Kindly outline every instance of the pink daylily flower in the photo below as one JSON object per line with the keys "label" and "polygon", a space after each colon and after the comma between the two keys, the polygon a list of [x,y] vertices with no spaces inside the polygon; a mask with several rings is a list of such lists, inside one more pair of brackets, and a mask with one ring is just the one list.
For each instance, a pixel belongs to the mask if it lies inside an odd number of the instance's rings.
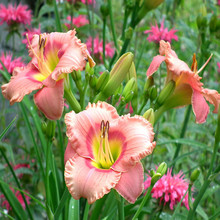
{"label": "pink daylily flower", "polygon": [[82,43],[75,35],[76,34],[75,29],[66,33],[52,33],[48,34],[34,35],[31,45],[29,42],[29,54],[32,60],[26,67],[15,68],[13,75],[9,83],[2,86],[2,93],[6,99],[10,100],[11,105],[22,100],[25,95],[30,93],[34,90],[39,90],[34,96],[35,103],[48,119],[55,120],[59,119],[62,115],[64,103],[63,95],[64,93],[64,82],[67,73],[70,73],[74,70],[83,70],[88,59],[92,67],[94,63],[87,50],[86,45]]}
{"label": "pink daylily flower", "polygon": [[173,95],[168,99],[164,105],[167,109],[192,104],[193,109],[196,119],[196,123],[205,123],[206,119],[209,112],[209,107],[206,101],[210,102],[215,108],[213,113],[217,113],[219,108],[220,100],[220,94],[215,90],[207,89],[203,88],[203,84],[204,83],[200,82],[201,78],[198,74],[206,65],[209,61],[211,57],[208,60],[201,68],[201,69],[197,71],[197,62],[194,54],[192,68],[190,69],[186,63],[179,59],[175,52],[171,49],[170,42],[160,41],[160,46],[159,51],[160,55],[155,56],[148,69],[146,74],[149,77],[154,74],[157,70],[162,62],[165,61],[167,68],[167,73],[166,84],[171,80],[175,81],[176,85]]}
{"label": "pink daylily flower", "polygon": [[98,199],[102,198],[106,194],[113,188],[129,202],[134,203],[138,196],[142,193],[143,187],[143,168],[140,160],[146,156],[152,153],[155,146],[153,129],[151,124],[141,116],[130,117],[130,115],[118,116],[116,109],[112,106],[104,102],[99,102],[96,104],[89,104],[85,110],[77,114],[73,111],[65,115],[65,122],[67,126],[67,135],[69,139],[64,158],[65,162],[65,181],[68,189],[74,199],[78,199],[82,197],[87,198],[89,204],[93,203]]}

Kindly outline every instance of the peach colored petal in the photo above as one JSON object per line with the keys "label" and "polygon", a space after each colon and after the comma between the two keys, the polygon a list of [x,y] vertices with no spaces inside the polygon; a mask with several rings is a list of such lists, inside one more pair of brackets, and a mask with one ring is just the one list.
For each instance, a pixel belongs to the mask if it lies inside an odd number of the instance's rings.
{"label": "peach colored petal", "polygon": [[192,96],[192,105],[194,114],[195,114],[197,124],[198,123],[204,123],[206,120],[207,116],[209,112],[209,108],[208,104],[207,104],[205,99],[201,93],[195,90],[194,89]]}
{"label": "peach colored petal", "polygon": [[64,177],[65,175],[65,181],[68,189],[73,198],[77,200],[83,197],[87,199],[89,204],[94,203],[98,199],[102,198],[105,194],[109,193],[112,188],[114,188],[120,179],[121,173],[110,170],[103,170],[95,168],[91,163],[90,159],[79,157],[76,154],[75,157],[70,158],[66,163]]}
{"label": "peach colored petal", "polygon": [[214,104],[215,110],[214,108],[213,113],[218,113],[218,110],[220,102],[220,94],[215,90],[207,89],[203,89],[202,91],[203,95],[207,101],[211,103],[213,106]]}
{"label": "peach colored petal", "polygon": [[76,152],[73,147],[72,147],[70,142],[68,142],[65,152],[64,157],[64,165],[65,165],[67,161],[71,158],[75,156]]}
{"label": "peach colored petal", "polygon": [[67,127],[67,131],[66,133],[68,138],[72,145],[72,146],[80,156],[88,157],[93,158],[93,153],[91,147],[92,143],[92,139],[98,130],[99,132],[100,125],[102,120],[106,121],[110,121],[119,118],[116,109],[112,106],[104,102],[99,102],[96,104],[90,104],[85,108],[87,109],[77,114],[73,111],[65,115],[65,122]]}
{"label": "peach colored petal", "polygon": [[158,69],[161,64],[165,59],[165,57],[160,55],[158,55],[154,57],[146,73],[147,77],[148,77],[154,74]]}
{"label": "peach colored petal", "polygon": [[133,203],[136,201],[136,200],[141,194],[143,190],[144,177],[143,173],[144,173],[142,165],[139,161],[135,166],[128,170],[130,171],[123,173],[122,174],[122,175],[119,182],[118,183],[115,187],[115,188],[119,194],[125,198],[128,202]]}
{"label": "peach colored petal", "polygon": [[166,55],[164,54],[168,53],[174,57],[178,58],[176,57],[178,57],[175,52],[175,51],[172,50],[171,47],[170,43],[168,42],[163,41],[165,40],[161,40],[160,43],[159,51],[160,55]]}
{"label": "peach colored petal", "polygon": [[51,120],[55,120],[59,119],[62,115],[63,110],[64,106],[64,101],[63,97],[64,93],[64,80],[60,80],[56,83],[55,87],[45,87],[39,91],[34,95],[34,99],[35,103],[39,109],[39,110],[43,112],[47,118]]}
{"label": "peach colored petal", "polygon": [[26,94],[30,94],[33,90],[36,90],[42,88],[43,84],[33,78],[34,75],[39,74],[38,70],[31,64],[30,63],[25,67],[18,67],[14,69],[13,75],[10,80],[9,83],[2,85],[2,94],[3,94],[5,98],[9,100],[11,105],[15,103],[16,102],[20,102]]}
{"label": "peach colored petal", "polygon": [[130,117],[130,115],[124,115],[126,116],[121,116],[117,121],[117,126],[111,126],[110,124],[110,130],[111,132],[118,131],[122,132],[125,138],[123,145],[122,151],[119,157],[115,163],[113,164],[112,169],[122,172],[127,171],[132,166],[133,166],[143,158],[148,155],[151,154],[157,142],[153,142],[154,136],[153,128],[151,124],[146,120],[142,117],[137,115],[133,117]]}

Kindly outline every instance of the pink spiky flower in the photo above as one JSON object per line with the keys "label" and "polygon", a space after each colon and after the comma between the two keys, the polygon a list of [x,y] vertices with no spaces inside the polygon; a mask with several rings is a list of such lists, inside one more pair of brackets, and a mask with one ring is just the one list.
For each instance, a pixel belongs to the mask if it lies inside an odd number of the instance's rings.
{"label": "pink spiky flower", "polygon": [[[21,57],[16,58],[14,59],[13,60],[12,55],[9,51],[7,54],[6,52],[6,56],[3,52],[1,55],[0,59],[6,68],[9,73],[12,74],[15,67],[21,67],[25,66],[24,62],[23,62]],[[0,64],[0,69],[3,70],[4,70],[4,69],[1,63]]]}
{"label": "pink spiky flower", "polygon": [[[153,198],[158,199],[160,204],[164,204],[164,206],[168,203],[171,210],[173,210],[173,207],[178,203],[179,203],[188,189],[189,185],[188,179],[184,179],[185,175],[184,176],[182,171],[181,171],[177,174],[172,175],[172,169],[168,169],[167,174],[164,175],[161,179],[157,181],[153,188],[151,192]],[[146,190],[150,187],[151,181],[151,177],[147,175],[147,179],[144,183],[144,189]],[[188,192],[183,200],[181,205],[185,205],[185,207],[189,210],[188,196]]]}
{"label": "pink spiky flower", "polygon": [[[98,36],[96,36],[96,37],[93,42],[94,42],[94,49],[93,51],[94,55],[98,56],[99,59],[102,60],[103,48],[103,42],[102,40],[100,41]],[[111,41],[110,43],[105,44],[105,54],[107,57],[111,57],[112,58],[114,54],[114,50],[112,46],[112,45]],[[92,52],[92,37],[89,37],[87,40],[86,44],[88,49],[91,54]]]}
{"label": "pink spiky flower", "polygon": [[18,7],[15,3],[14,7],[12,4],[8,4],[8,8],[4,6],[6,5],[1,4],[0,5],[0,20],[1,18],[0,24],[4,23],[5,22],[9,25],[11,25],[15,23],[18,24],[29,24],[30,26],[32,16],[31,14],[31,10],[28,10],[28,6],[26,5],[19,4]]}
{"label": "pink spiky flower", "polygon": [[[26,208],[25,203],[21,194],[19,191],[15,190],[12,187],[11,190],[15,195],[19,202],[23,208],[24,209]],[[1,199],[3,200],[1,204],[1,206],[6,208],[9,212],[12,209],[9,203],[6,199],[4,195],[2,193],[0,196],[0,200]],[[24,194],[25,198],[26,198],[27,204],[31,204],[30,203],[31,198],[28,196]],[[28,193],[27,190],[26,192]]]}
{"label": "pink spiky flower", "polygon": [[218,69],[218,73],[220,73],[220,62],[217,62]]}
{"label": "pink spiky flower", "polygon": [[78,1],[82,2],[84,4],[88,3],[88,5],[95,4],[95,0],[66,0],[70,3],[73,3],[74,4]]}
{"label": "pink spiky flower", "polygon": [[140,160],[146,156],[151,154],[156,144],[153,140],[154,136],[152,125],[142,117],[137,115],[130,117],[130,115],[119,116],[116,109],[106,102],[99,102],[96,104],[89,104],[84,111],[77,114],[73,111],[65,115],[65,122],[67,126],[67,130],[68,144],[66,149],[64,158],[65,162],[65,181],[68,189],[74,199],[78,199],[82,197],[87,199],[89,204],[93,203],[98,199],[109,193],[113,188],[129,202],[134,203],[143,190],[143,168]]}
{"label": "pink spiky flower", "polygon": [[[76,17],[73,17],[72,20],[72,24],[76,27],[78,28],[83,26],[87,24],[89,24],[89,22],[85,15],[80,15]],[[65,27],[66,26],[69,28],[67,29],[71,29],[71,23],[70,25],[71,21],[71,16],[67,16],[67,21],[68,19],[69,23],[65,23]]]}
{"label": "pink spiky flower", "polygon": [[151,42],[159,43],[161,39],[162,40],[167,41],[171,43],[172,39],[178,41],[178,36],[174,34],[179,30],[171,29],[169,32],[167,27],[166,29],[164,26],[164,19],[163,19],[160,25],[160,28],[159,28],[157,23],[156,22],[155,26],[151,25],[151,29],[144,32],[145,34],[149,34],[149,36],[147,38],[148,41]]}
{"label": "pink spiky flower", "polygon": [[23,44],[26,44],[27,49],[28,47],[28,41],[26,36],[28,35],[29,41],[32,42],[33,37],[35,34],[40,35],[41,33],[41,31],[40,24],[38,28],[34,28],[28,29],[28,27],[26,31],[22,33],[22,36],[24,36],[24,39],[22,41]]}

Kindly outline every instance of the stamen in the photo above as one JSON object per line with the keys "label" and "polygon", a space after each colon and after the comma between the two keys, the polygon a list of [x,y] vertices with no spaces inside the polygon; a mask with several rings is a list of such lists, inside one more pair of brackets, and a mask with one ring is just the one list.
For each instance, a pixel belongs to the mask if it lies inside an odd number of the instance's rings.
{"label": "stamen", "polygon": [[195,74],[197,71],[197,64],[196,55],[194,52],[193,57],[193,62],[191,68],[191,69]]}
{"label": "stamen", "polygon": [[197,74],[198,74],[203,70],[210,60],[212,58],[213,54],[210,55],[210,56],[203,66],[198,70]]}

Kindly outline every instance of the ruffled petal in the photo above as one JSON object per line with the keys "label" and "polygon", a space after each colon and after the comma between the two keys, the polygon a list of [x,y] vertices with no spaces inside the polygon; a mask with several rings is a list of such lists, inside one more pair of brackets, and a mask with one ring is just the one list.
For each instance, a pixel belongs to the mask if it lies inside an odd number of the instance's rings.
{"label": "ruffled petal", "polygon": [[203,123],[207,120],[206,119],[209,112],[209,108],[208,104],[207,104],[205,99],[201,93],[195,90],[194,89],[192,96],[192,103],[193,111],[195,115],[196,119],[196,123]]}
{"label": "ruffled petal", "polygon": [[65,122],[67,126],[67,131],[66,133],[68,138],[72,145],[72,146],[80,156],[88,157],[94,159],[93,153],[91,148],[93,139],[100,130],[100,125],[102,120],[107,121],[111,121],[115,119],[119,118],[116,109],[112,106],[104,102],[99,102],[96,104],[89,104],[85,110],[77,114],[73,111],[65,115]]}
{"label": "ruffled petal", "polygon": [[146,120],[143,117],[139,116],[130,117],[129,115],[124,115],[126,116],[121,116],[117,121],[117,126],[111,126],[110,124],[110,131],[112,132],[116,131],[115,132],[119,131],[123,134],[124,138],[124,140],[122,148],[120,155],[114,164],[113,163],[112,169],[122,172],[126,172],[128,170],[143,158],[148,155],[151,154],[157,142],[153,142],[154,136],[153,128],[151,124]]}
{"label": "ruffled petal", "polygon": [[76,155],[70,159],[66,162],[65,169],[65,181],[68,189],[73,198],[77,200],[83,197],[87,199],[89,204],[94,203],[98,199],[102,198],[105,194],[109,193],[112,188],[114,188],[120,179],[121,173],[110,170],[103,170],[95,168],[91,163],[90,159],[83,158]]}
{"label": "ruffled petal", "polygon": [[75,156],[75,154],[77,154],[73,147],[72,147],[70,142],[68,142],[65,152],[64,157],[64,165],[65,165],[67,161],[71,158]]}
{"label": "ruffled petal", "polygon": [[160,55],[158,55],[154,57],[146,73],[147,77],[148,77],[154,74],[158,69],[161,64],[165,59],[165,57]]}
{"label": "ruffled petal", "polygon": [[43,112],[46,117],[51,120],[55,120],[59,119],[62,115],[63,110],[64,106],[64,101],[63,97],[64,93],[64,80],[60,80],[56,83],[55,87],[45,87],[39,91],[34,95],[34,99],[35,103],[39,109],[39,110]]}
{"label": "ruffled petal", "polygon": [[131,203],[134,203],[136,200],[141,194],[143,190],[144,177],[143,173],[144,173],[142,165],[139,161],[138,163],[127,172],[123,173],[119,182],[115,187],[115,188],[119,194],[125,198],[125,199]]}
{"label": "ruffled petal", "polygon": [[220,94],[215,90],[207,89],[203,89],[202,91],[203,95],[207,101],[211,103],[213,106],[214,104],[215,110],[214,108],[213,113],[218,113],[218,110],[220,102]]}
{"label": "ruffled petal", "polygon": [[5,98],[9,100],[11,105],[15,103],[16,102],[20,102],[26,94],[30,94],[33,90],[36,90],[42,88],[43,84],[35,79],[34,80],[34,76],[39,74],[39,71],[30,63],[25,67],[18,67],[14,69],[13,75],[9,83],[5,84],[1,87],[2,89],[2,94],[3,94]]}

